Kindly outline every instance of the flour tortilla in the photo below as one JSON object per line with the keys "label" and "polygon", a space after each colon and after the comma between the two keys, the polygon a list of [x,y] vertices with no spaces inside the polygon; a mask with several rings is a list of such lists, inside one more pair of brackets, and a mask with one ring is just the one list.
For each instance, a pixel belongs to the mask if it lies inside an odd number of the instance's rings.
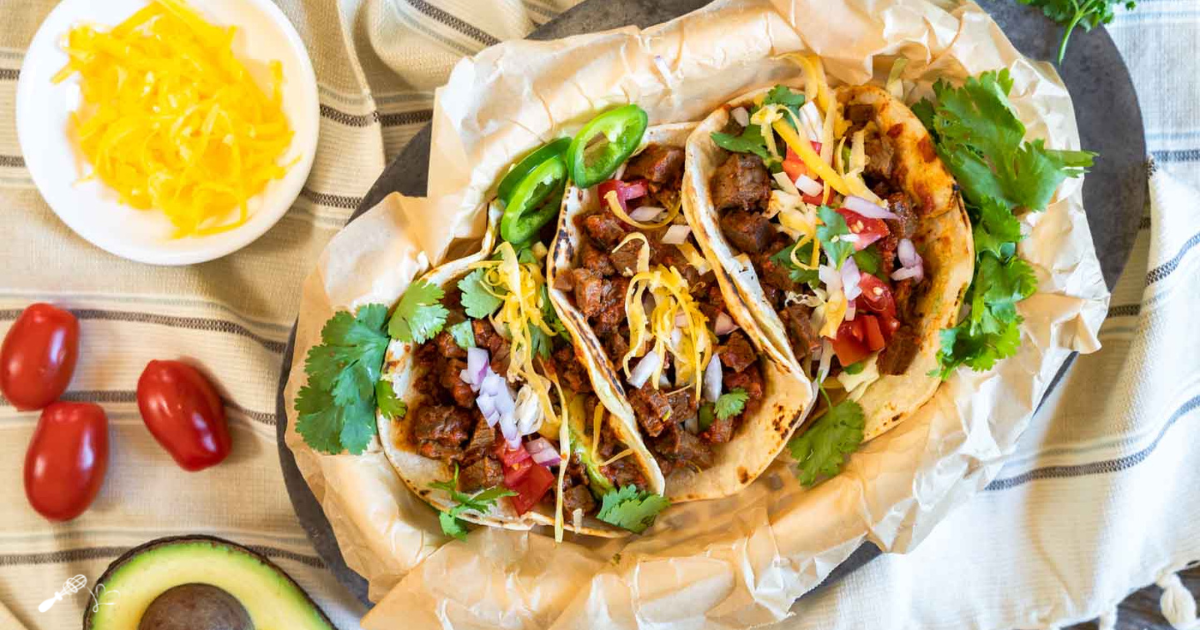
{"label": "flour tortilla", "polygon": [[[759,476],[779,454],[797,426],[807,415],[815,399],[815,391],[810,382],[799,372],[791,372],[785,363],[763,353],[760,360],[765,389],[762,407],[758,413],[745,419],[729,443],[716,446],[714,466],[702,471],[683,469],[675,471],[667,478],[666,496],[673,502],[718,498],[737,493]],[[609,357],[583,314],[574,306],[570,296],[554,287],[557,275],[571,269],[583,238],[574,221],[575,217],[598,206],[601,201],[595,189],[582,189],[569,185],[566,190],[556,238],[550,252],[547,273],[551,299],[582,354],[588,357],[592,373],[602,376],[607,384],[603,388],[597,384],[596,390],[608,407],[636,430],[637,420],[625,393],[623,373],[615,365],[620,357]],[[690,123],[658,126],[648,129],[638,153],[650,144],[683,147],[696,125]],[[747,310],[743,308],[731,314],[738,324],[753,323]],[[761,337],[748,330],[750,339],[762,353],[763,344]],[[713,265],[718,276],[723,274],[722,266]]]}
{"label": "flour tortilla", "polygon": [[[858,401],[865,414],[864,440],[879,436],[910,415],[932,396],[941,380],[928,374],[936,368],[941,330],[954,325],[974,271],[973,231],[954,180],[935,153],[931,136],[909,108],[884,90],[874,86],[857,86],[834,89],[838,103],[871,105],[877,127],[888,133],[897,158],[896,175],[902,189],[913,199],[920,225],[912,240],[925,265],[925,278],[914,293],[913,325],[921,345],[906,373],[883,377],[869,386]],[[719,228],[719,216],[711,199],[710,180],[713,173],[729,154],[712,142],[711,133],[725,129],[732,109],[749,105],[767,89],[742,95],[713,113],[698,125],[687,145],[684,197],[688,220],[709,259],[718,262],[727,272],[720,277],[726,302],[746,311],[736,314],[739,324],[747,314],[753,322],[742,326],[767,342],[767,352],[796,371],[802,372],[778,314],[770,308],[753,267],[745,256],[736,255]]]}
{"label": "flour tortilla", "polygon": [[[387,457],[409,489],[442,512],[457,505],[446,491],[430,489],[431,482],[452,480],[454,471],[452,466],[420,454],[410,441],[407,423],[412,416],[390,420],[377,411],[377,423],[380,439]],[[416,389],[417,375],[414,357],[417,344],[391,340],[384,361],[382,380],[390,381],[396,396],[414,411],[422,396]],[[500,499],[486,515],[470,510],[460,513],[460,518],[472,523],[526,531],[536,525],[554,526],[555,508],[540,503],[524,515],[518,515],[508,499]],[[478,253],[445,264],[430,271],[421,279],[436,286],[443,287],[469,273],[471,264],[488,258],[497,244],[498,224],[502,212],[497,202],[489,206],[489,222]],[[664,485],[661,471],[635,431],[631,431],[619,415],[612,412],[605,396],[598,397],[610,412],[604,421],[609,423],[617,437],[633,451],[629,456],[641,463],[651,491],[662,494]],[[574,529],[571,514],[564,514],[564,529],[588,535],[607,537],[624,537],[629,531],[585,515],[581,529]],[[606,384],[593,368],[588,370],[594,386]]]}

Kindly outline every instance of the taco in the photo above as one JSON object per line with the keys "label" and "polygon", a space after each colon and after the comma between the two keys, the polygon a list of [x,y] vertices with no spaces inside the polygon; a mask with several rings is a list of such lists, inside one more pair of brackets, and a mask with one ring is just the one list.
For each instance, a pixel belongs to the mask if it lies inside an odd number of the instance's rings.
{"label": "taco", "polygon": [[786,364],[760,352],[761,339],[756,332],[743,330],[736,312],[727,309],[717,276],[725,272],[701,254],[682,211],[685,144],[695,124],[676,124],[648,128],[636,153],[607,179],[591,186],[568,185],[547,269],[551,297],[583,355],[590,357],[610,386],[597,394],[612,397],[609,408],[638,430],[666,479],[667,497],[675,502],[732,495],[755,479],[776,457],[813,402],[814,392],[799,373],[790,374]]}
{"label": "taco", "polygon": [[[607,409],[593,384],[596,366],[576,350],[550,303],[542,270],[547,248],[538,242],[520,248],[497,240],[502,208],[498,201],[490,206],[488,227],[479,252],[435,268],[407,289],[396,310],[417,304],[445,322],[435,334],[417,335],[411,343],[393,339],[387,351],[382,374],[400,404],[381,404],[377,417],[380,438],[388,458],[409,488],[443,513],[443,530],[455,533],[454,516],[470,522],[515,529],[546,525],[592,535],[621,536],[645,526],[641,522],[623,528],[596,518],[608,494],[661,496],[664,478],[635,431]],[[402,413],[386,414],[383,407],[402,408]]]}
{"label": "taco", "polygon": [[879,435],[924,404],[941,381],[930,373],[936,369],[941,330],[954,325],[972,274],[974,261],[972,231],[955,182],[938,157],[929,134],[910,109],[886,90],[872,86],[828,88],[818,62],[804,59],[807,79],[804,89],[780,85],[738,97],[702,121],[688,143],[684,206],[704,253],[727,272],[720,275],[727,305],[747,310],[750,332],[764,340],[769,353],[819,384],[829,400],[857,400],[865,416],[864,440]]}

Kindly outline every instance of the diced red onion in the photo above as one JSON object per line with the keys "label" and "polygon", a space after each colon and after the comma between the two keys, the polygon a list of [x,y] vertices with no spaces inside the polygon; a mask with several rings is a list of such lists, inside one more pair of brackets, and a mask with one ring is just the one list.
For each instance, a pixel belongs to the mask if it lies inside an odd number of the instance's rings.
{"label": "diced red onion", "polygon": [[467,368],[460,372],[460,379],[470,385],[473,392],[478,392],[486,372],[489,368],[489,355],[487,350],[480,348],[470,348],[467,352]]}
{"label": "diced red onion", "polygon": [[581,530],[583,523],[583,512],[582,508],[575,508],[572,512],[572,523],[573,527],[577,532]]}
{"label": "diced red onion", "polygon": [[896,281],[901,281],[909,279],[917,279],[918,281],[923,278],[923,270],[919,267],[902,267],[893,272],[890,277]]}
{"label": "diced red onion", "polygon": [[671,382],[666,373],[662,373],[664,374],[660,374],[659,381],[659,388],[669,388],[672,386]]}
{"label": "diced red onion", "polygon": [[714,326],[714,331],[716,335],[721,336],[728,334],[738,329],[739,327],[732,319],[729,315],[722,311],[717,316]]}
{"label": "diced red onion", "polygon": [[860,271],[853,257],[849,257],[844,262],[841,270],[843,290],[847,301],[852,301],[861,294],[861,290],[859,286],[859,280],[861,276]]}
{"label": "diced red onion", "polygon": [[742,127],[746,127],[750,124],[749,112],[743,107],[737,107],[730,112],[734,120]]}
{"label": "diced red onion", "polygon": [[856,196],[847,196],[843,202],[843,207],[868,218],[899,220],[899,217],[885,208],[874,203],[864,198]]}
{"label": "diced red onion", "polygon": [[847,306],[844,316],[844,320],[849,321],[853,321],[856,316],[856,302],[850,301]]}
{"label": "diced red onion", "polygon": [[518,393],[513,415],[518,435],[530,435],[536,433],[541,426],[544,416],[538,396],[527,383]]}
{"label": "diced red onion", "polygon": [[903,267],[913,267],[921,264],[921,258],[917,253],[914,245],[910,239],[905,238],[899,241],[897,249],[897,255]]}
{"label": "diced red onion", "polygon": [[629,215],[633,220],[640,222],[647,222],[651,221],[660,215],[664,210],[663,208],[655,206],[642,206],[630,212]]}
{"label": "diced red onion", "polygon": [[818,270],[819,279],[826,285],[826,289],[831,295],[842,289],[842,277],[841,273],[830,265],[821,265]]}
{"label": "diced red onion", "polygon": [[557,466],[561,461],[561,457],[557,449],[544,437],[540,437],[526,443],[525,446],[534,462],[546,466]]}
{"label": "diced red onion", "polygon": [[685,430],[694,435],[699,434],[699,424],[697,416],[692,416],[683,422],[683,426]]}
{"label": "diced red onion", "polygon": [[722,368],[719,356],[714,353],[709,363],[706,367],[703,376],[702,394],[705,400],[715,403],[721,394],[722,388]]}
{"label": "diced red onion", "polygon": [[646,382],[655,370],[657,370],[661,364],[661,358],[657,352],[652,350],[639,361],[632,371],[628,380],[631,385],[636,388],[641,388]]}
{"label": "diced red onion", "polygon": [[801,174],[795,182],[796,187],[806,195],[811,196],[821,195],[824,189],[822,185],[805,174]]}
{"label": "diced red onion", "polygon": [[676,245],[684,243],[691,232],[691,228],[686,225],[671,225],[662,238],[662,242],[666,244]]}

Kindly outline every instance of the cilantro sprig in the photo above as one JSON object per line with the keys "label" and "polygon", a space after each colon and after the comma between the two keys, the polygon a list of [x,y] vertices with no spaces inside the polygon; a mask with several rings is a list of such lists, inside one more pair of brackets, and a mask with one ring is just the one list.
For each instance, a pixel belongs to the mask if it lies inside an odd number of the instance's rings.
{"label": "cilantro sprig", "polygon": [[411,284],[402,296],[388,324],[388,332],[391,337],[404,342],[423,343],[437,335],[441,331],[449,312],[440,302],[445,293],[442,289],[424,280],[417,280]]}
{"label": "cilantro sprig", "polygon": [[714,411],[715,415],[718,419],[725,420],[738,415],[744,410],[745,403],[748,399],[748,393],[742,388],[735,388],[730,391],[719,396],[714,405]]}
{"label": "cilantro sprig", "polygon": [[473,328],[470,320],[465,320],[449,327],[449,331],[456,344],[462,349],[466,350],[476,347],[476,341],[474,335]]}
{"label": "cilantro sprig", "polygon": [[[773,156],[767,148],[766,140],[762,134],[760,126],[751,124],[745,127],[739,136],[714,131],[710,136],[717,145],[731,152],[740,153],[750,153],[762,158],[768,168],[777,169],[781,160]],[[763,101],[764,105],[777,104],[789,109],[798,119],[799,109],[805,102],[805,94],[796,92],[785,86],[777,85],[769,90]],[[760,106],[754,105],[746,108],[752,117]],[[788,123],[794,126],[791,117],[785,117]]]}
{"label": "cilantro sprig", "polygon": [[1057,61],[1060,65],[1064,58],[1068,42],[1072,33],[1077,26],[1081,26],[1088,32],[1097,25],[1110,23],[1114,18],[1114,7],[1122,5],[1129,10],[1136,8],[1136,2],[1132,0],[1018,0],[1023,4],[1040,8],[1047,17],[1066,27],[1058,51]]}
{"label": "cilantro sprig", "polygon": [[828,206],[821,206],[818,210],[818,215],[822,223],[816,230],[818,238],[829,262],[836,269],[840,269],[845,260],[851,256],[855,250],[854,242],[843,240],[844,236],[852,234],[843,216]]}
{"label": "cilantro sprig", "polygon": [[1022,236],[1017,215],[1023,211],[1043,211],[1063,180],[1082,175],[1093,163],[1095,154],[1087,151],[1062,151],[1046,149],[1042,140],[1024,141],[1026,131],[1008,98],[1014,82],[1006,69],[969,79],[958,89],[941,80],[934,85],[936,103],[924,99],[912,108],[934,138],[937,151],[960,185],[972,223],[976,254],[975,274],[966,296],[972,313],[955,327],[940,332],[939,368],[931,373],[945,379],[962,364],[979,371],[991,369],[997,361],[1016,354],[1020,339],[1019,325],[1022,321],[1015,304],[1036,292],[1037,284],[1032,265],[1015,255]]}
{"label": "cilantro sprig", "polygon": [[[383,330],[388,308],[380,303],[362,306],[355,315],[341,310],[327,321],[321,332],[322,343],[310,349],[306,358],[305,369],[309,381],[299,391],[295,404],[298,415],[296,429],[307,444],[317,451],[333,454],[346,450],[354,454],[361,454],[376,433],[375,406],[383,361],[389,340]],[[389,410],[398,414],[399,407],[388,400]]]}
{"label": "cilantro sprig", "polygon": [[815,288],[819,282],[819,275],[817,269],[803,269],[795,265],[792,261],[792,251],[798,248],[795,258],[801,261],[810,261],[812,254],[813,244],[811,240],[802,243],[798,242],[784,248],[775,254],[771,256],[771,261],[789,270],[789,277],[794,282],[807,284]]}
{"label": "cilantro sprig", "polygon": [[861,406],[853,400],[845,399],[834,406],[822,387],[821,391],[830,406],[824,415],[816,420],[811,427],[791,439],[788,444],[789,451],[797,463],[797,478],[804,486],[812,486],[819,478],[836,476],[841,470],[848,455],[856,450],[863,441],[865,420]]}
{"label": "cilantro sprig", "polygon": [[603,496],[601,508],[597,515],[598,519],[636,533],[641,533],[651,525],[659,513],[670,504],[669,500],[660,495],[646,491],[639,491],[634,485],[628,485]]}
{"label": "cilantro sprig", "polygon": [[450,481],[432,482],[428,486],[433,489],[443,490],[450,494],[452,500],[459,504],[446,511],[439,511],[439,522],[445,534],[464,541],[467,537],[466,523],[458,516],[467,510],[473,510],[481,514],[487,514],[499,498],[510,496],[515,496],[517,492],[498,486],[488,488],[472,495],[457,490],[459,470],[455,464],[453,479]]}
{"label": "cilantro sprig", "polygon": [[457,285],[461,292],[461,302],[466,312],[467,316],[473,319],[482,319],[488,317],[503,303],[503,299],[495,294],[498,289],[487,283],[485,278],[487,270],[481,268],[473,271],[460,279]]}

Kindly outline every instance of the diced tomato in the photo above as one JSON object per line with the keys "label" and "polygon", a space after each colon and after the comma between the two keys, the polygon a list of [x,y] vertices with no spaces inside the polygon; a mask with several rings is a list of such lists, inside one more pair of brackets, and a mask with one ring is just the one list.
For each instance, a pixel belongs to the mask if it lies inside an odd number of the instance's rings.
{"label": "diced tomato", "polygon": [[874,313],[887,315],[894,319],[896,315],[896,307],[892,291],[884,281],[871,274],[861,273],[859,281],[859,286],[862,293],[859,301],[865,305],[866,309]]}
{"label": "diced tomato", "polygon": [[847,366],[862,360],[871,353],[864,340],[864,333],[861,321],[863,317],[859,317],[852,321],[844,321],[838,329],[837,337],[830,342],[839,361],[842,366]]}
{"label": "diced tomato", "polygon": [[497,440],[494,444],[494,450],[497,456],[506,467],[511,467],[517,464],[531,459],[530,455],[522,444],[515,449],[509,448],[506,441],[502,440]]}
{"label": "diced tomato", "polygon": [[889,230],[886,224],[882,219],[868,218],[845,208],[840,208],[836,210],[845,220],[850,231],[858,236],[858,240],[854,243],[856,251],[861,251],[871,244],[889,234]]}
{"label": "diced tomato", "polygon": [[533,506],[537,505],[555,482],[555,476],[549,469],[544,466],[530,462],[523,470],[523,474],[511,484],[506,470],[505,486],[518,494],[511,497],[512,503],[518,514],[523,514],[529,511]]}
{"label": "diced tomato", "polygon": [[885,312],[877,315],[880,325],[882,331],[886,342],[890,342],[892,337],[900,327],[900,321],[893,315]]}
{"label": "diced tomato", "polygon": [[[786,157],[784,161],[782,167],[786,175],[794,182],[798,179],[800,175],[806,175],[812,178],[812,174],[806,165],[792,148],[788,145]],[[823,201],[823,194],[813,195],[809,195],[801,193],[802,198],[805,203],[820,205]],[[822,145],[818,142],[810,142],[816,152],[819,153]],[[813,178],[818,183],[822,183],[821,178]]]}
{"label": "diced tomato", "polygon": [[608,192],[615,191],[619,202],[623,210],[628,210],[627,202],[644,196],[648,194],[648,185],[646,179],[640,179],[627,182],[615,179],[609,179],[597,185],[598,194],[603,202]]}
{"label": "diced tomato", "polygon": [[884,349],[885,341],[880,323],[876,316],[870,315],[861,315],[859,317],[862,321],[866,344],[869,350],[873,352]]}

